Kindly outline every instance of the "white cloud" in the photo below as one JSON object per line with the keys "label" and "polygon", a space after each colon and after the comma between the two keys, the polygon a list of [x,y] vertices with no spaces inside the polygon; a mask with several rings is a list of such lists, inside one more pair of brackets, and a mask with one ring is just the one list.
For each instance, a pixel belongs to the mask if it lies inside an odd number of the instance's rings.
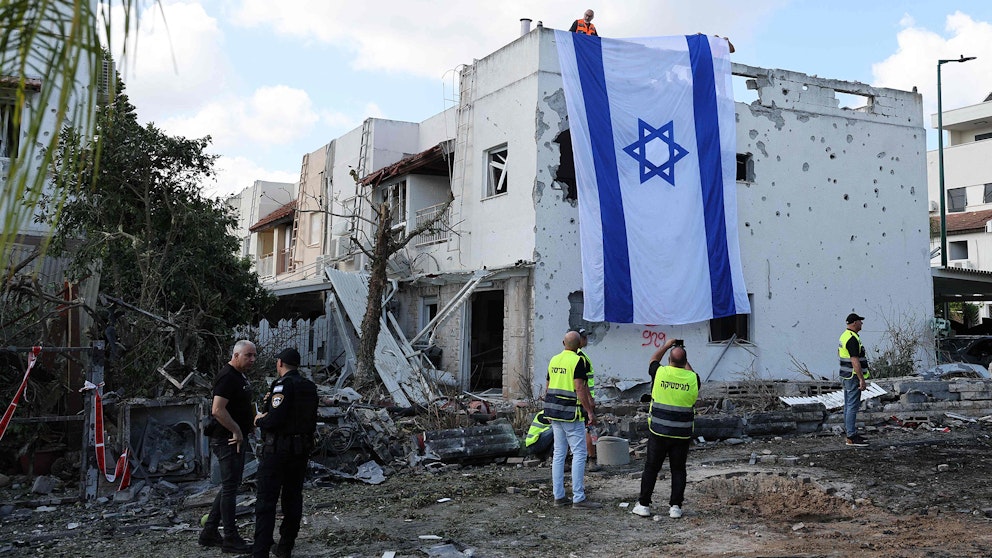
{"label": "white cloud", "polygon": [[[115,60],[124,61],[120,69],[127,91],[143,120],[157,120],[166,115],[195,109],[216,92],[228,89],[234,80],[229,59],[225,54],[224,37],[216,19],[208,15],[201,4],[195,2],[163,0],[140,11],[138,30],[129,37],[128,54],[125,59],[114,45]],[[121,46],[120,33],[115,32],[115,45]],[[119,11],[113,15],[116,22],[121,22],[123,18]]]}
{"label": "white cloud", "polygon": [[[583,6],[563,0],[549,0],[539,3],[522,0],[508,0],[490,3],[482,10],[477,3],[460,0],[383,0],[375,2],[328,2],[324,0],[243,0],[233,19],[234,23],[246,26],[269,26],[282,35],[299,37],[334,45],[353,53],[352,66],[362,70],[382,70],[440,79],[448,71],[498,49],[518,36],[521,18],[531,18],[535,26],[540,19],[548,27],[567,29],[584,11]],[[621,37],[682,33],[687,29],[734,37],[745,33],[770,10],[785,3],[781,0],[756,0],[749,3],[747,10],[716,9],[718,3],[711,0],[691,4],[674,0],[602,0],[596,8],[595,22],[604,36]]]}
{"label": "white cloud", "polygon": [[223,197],[238,193],[248,186],[252,185],[257,180],[263,180],[279,182],[295,183],[299,178],[298,172],[273,171],[260,167],[252,160],[242,157],[220,157],[215,164],[217,175],[215,183],[204,185],[204,194],[212,198]]}
{"label": "white cloud", "polygon": [[955,59],[961,56],[978,56],[977,60],[964,63],[948,63],[941,66],[941,84],[942,102],[944,110],[980,103],[992,89],[992,57],[987,54],[992,51],[992,26],[988,22],[976,21],[970,16],[959,11],[947,16],[945,27],[946,36],[918,26],[908,16],[903,19],[904,28],[897,34],[898,46],[897,52],[883,61],[873,65],[874,85],[907,90],[917,87],[923,96],[926,125],[930,125],[929,116],[936,112],[936,68],[938,59]]}
{"label": "white cloud", "polygon": [[183,116],[166,119],[158,124],[169,133],[189,137],[212,136],[214,149],[223,151],[233,148],[246,148],[252,143],[263,146],[288,144],[308,134],[320,118],[313,108],[309,95],[304,91],[280,85],[259,88],[248,99],[230,98],[222,99],[208,103],[191,116]]}

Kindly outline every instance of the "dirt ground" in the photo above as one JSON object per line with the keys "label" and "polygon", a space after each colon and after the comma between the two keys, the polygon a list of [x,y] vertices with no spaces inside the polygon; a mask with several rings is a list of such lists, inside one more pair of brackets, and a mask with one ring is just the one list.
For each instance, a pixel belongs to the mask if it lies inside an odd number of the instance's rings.
{"label": "dirt ground", "polygon": [[[959,425],[946,432],[920,429],[884,428],[871,433],[871,448],[846,448],[840,436],[823,434],[733,443],[722,442],[694,445],[689,458],[689,478],[683,519],[673,520],[666,515],[670,478],[666,468],[655,492],[655,521],[628,513],[637,497],[642,459],[586,475],[589,498],[604,503],[602,510],[586,511],[552,507],[549,468],[498,464],[450,467],[434,473],[420,467],[394,471],[380,486],[348,482],[306,488],[305,520],[294,556],[412,557],[427,556],[527,557],[560,556],[823,557],[865,555],[880,557],[939,557],[992,556],[992,461],[989,457],[992,430],[976,425]],[[218,549],[202,549],[196,544],[198,518],[207,510],[204,504],[192,506],[182,489],[171,495],[153,494],[149,501],[124,504],[110,502],[89,507],[76,503],[27,508],[25,490],[9,488],[0,493],[0,556],[92,557],[127,556],[184,558],[221,555]],[[252,532],[252,515],[244,514],[241,523],[244,535]]]}

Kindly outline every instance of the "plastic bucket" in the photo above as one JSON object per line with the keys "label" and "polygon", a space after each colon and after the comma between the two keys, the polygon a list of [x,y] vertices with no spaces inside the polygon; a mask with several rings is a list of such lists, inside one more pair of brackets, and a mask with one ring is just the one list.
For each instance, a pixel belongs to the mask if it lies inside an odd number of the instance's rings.
{"label": "plastic bucket", "polygon": [[629,441],[623,438],[610,436],[600,436],[596,444],[597,462],[600,465],[624,465],[630,463],[629,448]]}

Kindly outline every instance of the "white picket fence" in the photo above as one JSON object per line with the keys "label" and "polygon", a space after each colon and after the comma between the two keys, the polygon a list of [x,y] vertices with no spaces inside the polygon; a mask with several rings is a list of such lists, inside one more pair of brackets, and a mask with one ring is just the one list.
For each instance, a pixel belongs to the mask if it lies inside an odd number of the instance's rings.
{"label": "white picket fence", "polygon": [[301,356],[301,366],[313,369],[325,366],[338,355],[334,348],[338,343],[333,337],[333,326],[328,316],[322,316],[312,320],[281,320],[274,326],[264,319],[256,325],[239,328],[239,337],[251,339],[257,343],[260,353],[264,355],[274,355],[283,349],[289,347],[297,348]]}

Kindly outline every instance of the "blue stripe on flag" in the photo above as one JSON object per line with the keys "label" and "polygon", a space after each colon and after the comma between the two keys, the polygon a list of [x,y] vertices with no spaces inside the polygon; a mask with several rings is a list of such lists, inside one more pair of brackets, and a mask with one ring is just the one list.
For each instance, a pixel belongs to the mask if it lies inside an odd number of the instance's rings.
{"label": "blue stripe on flag", "polygon": [[619,323],[633,323],[633,300],[628,243],[623,205],[615,151],[614,140],[600,37],[572,34],[573,42],[586,113],[600,202],[603,242],[604,274],[604,321]]}
{"label": "blue stripe on flag", "polygon": [[693,106],[707,244],[712,298],[713,318],[719,318],[736,314],[732,276],[728,252],[725,208],[723,190],[723,173],[713,61],[708,38],[703,35],[687,35],[693,80]]}

